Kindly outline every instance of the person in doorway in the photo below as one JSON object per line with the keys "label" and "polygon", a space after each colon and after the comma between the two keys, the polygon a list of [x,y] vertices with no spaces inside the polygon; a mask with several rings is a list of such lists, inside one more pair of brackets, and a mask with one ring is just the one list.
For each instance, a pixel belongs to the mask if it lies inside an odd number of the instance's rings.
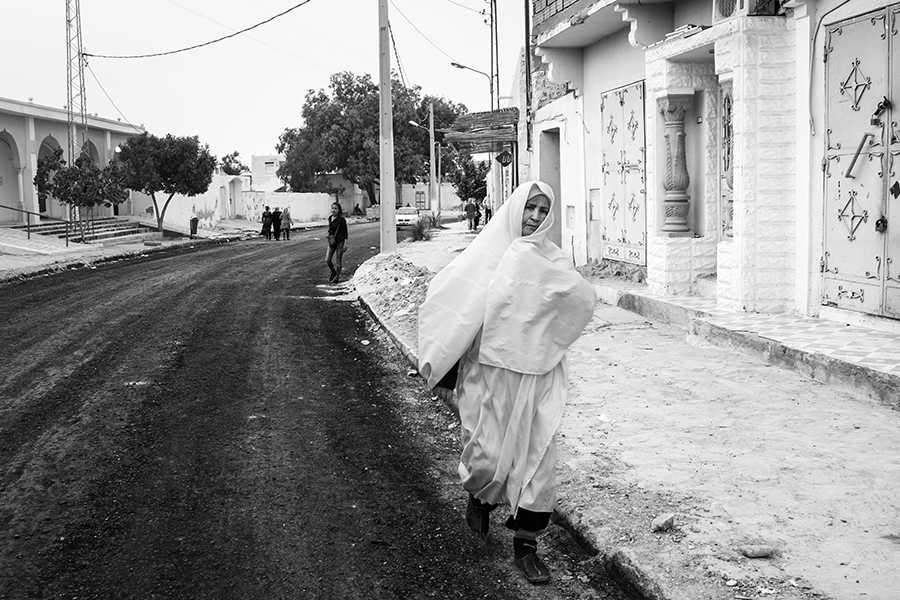
{"label": "person in doorway", "polygon": [[339,203],[335,202],[331,206],[331,214],[328,219],[328,229],[327,233],[328,247],[326,255],[326,263],[331,273],[329,278],[329,282],[334,283],[339,283],[342,269],[342,259],[348,237],[348,233],[346,220],[342,213],[342,209]]}
{"label": "person in doorway", "polygon": [[281,231],[283,235],[285,240],[289,240],[292,224],[292,220],[290,212],[290,208],[286,206],[281,215]]}
{"label": "person in doorway", "polygon": [[464,210],[467,221],[469,231],[473,231],[475,229],[475,225],[474,221],[477,210],[473,199],[470,197],[464,207]]}
{"label": "person in doorway", "polygon": [[265,237],[266,241],[271,239],[272,217],[269,206],[265,206],[265,210],[262,214],[262,229],[261,234]]}
{"label": "person in doorway", "polygon": [[282,223],[282,213],[279,208],[280,207],[276,207],[272,212],[272,226],[274,238],[276,241],[280,240],[281,231]]}
{"label": "person in doorway", "polygon": [[551,213],[553,194],[548,184],[532,181],[521,184],[472,243],[432,280],[418,315],[419,371],[435,394],[448,402],[456,394],[461,422],[462,450],[458,470],[468,496],[466,522],[475,533],[486,537],[489,527],[489,513],[501,504],[509,504],[511,515],[504,524],[513,531],[514,563],[532,584],[549,581],[550,572],[537,554],[537,535],[547,527],[557,500],[555,473],[557,457],[556,433],[567,398],[566,350],[580,335],[591,318],[597,301],[592,285],[574,270],[568,257],[548,238],[553,220]]}

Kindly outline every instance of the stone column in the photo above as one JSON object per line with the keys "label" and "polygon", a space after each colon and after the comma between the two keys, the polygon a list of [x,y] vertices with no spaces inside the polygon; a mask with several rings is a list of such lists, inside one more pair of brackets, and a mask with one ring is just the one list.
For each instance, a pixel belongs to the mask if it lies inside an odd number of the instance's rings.
{"label": "stone column", "polygon": [[[23,174],[25,170],[24,167],[15,167],[15,171],[16,175],[18,192],[18,208],[21,210],[25,210],[24,192],[24,179]],[[24,219],[25,213],[19,213]]]}
{"label": "stone column", "polygon": [[685,137],[685,114],[691,107],[694,94],[682,93],[670,93],[657,98],[657,103],[665,122],[665,132],[664,136],[666,157],[664,185],[665,193],[663,200],[665,218],[662,228],[662,234],[673,237],[689,235],[691,230],[687,218],[690,208],[690,196],[686,193],[690,180],[686,164]]}
{"label": "stone column", "polygon": [[733,148],[734,144],[733,113],[733,93],[732,82],[730,81],[722,85],[720,162],[721,172],[721,181],[724,185],[721,189],[721,196],[724,201],[723,228],[725,237],[731,239],[734,234],[733,226],[734,220],[734,168],[733,161],[734,155]]}

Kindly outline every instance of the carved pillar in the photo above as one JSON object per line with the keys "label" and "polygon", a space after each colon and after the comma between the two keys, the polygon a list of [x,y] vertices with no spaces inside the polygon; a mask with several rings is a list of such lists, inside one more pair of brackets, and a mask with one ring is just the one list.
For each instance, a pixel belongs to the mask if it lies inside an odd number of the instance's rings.
{"label": "carved pillar", "polygon": [[665,195],[663,199],[663,206],[665,217],[661,232],[676,235],[689,233],[691,229],[687,219],[690,208],[690,197],[686,192],[690,182],[686,163],[685,140],[685,113],[690,109],[693,96],[689,94],[669,94],[657,98],[658,106],[665,120],[665,135],[666,169],[664,183]]}
{"label": "carved pillar", "polygon": [[723,230],[726,238],[733,238],[734,195],[733,140],[733,104],[732,85],[730,81],[722,87],[722,104],[720,157],[723,206]]}

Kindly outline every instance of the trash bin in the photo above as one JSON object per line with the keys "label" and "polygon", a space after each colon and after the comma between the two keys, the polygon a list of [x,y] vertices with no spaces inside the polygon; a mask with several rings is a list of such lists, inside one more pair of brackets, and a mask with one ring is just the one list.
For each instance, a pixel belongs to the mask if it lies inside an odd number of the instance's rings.
{"label": "trash bin", "polygon": [[190,219],[190,233],[192,236],[197,234],[197,231],[199,219],[196,217],[194,217]]}

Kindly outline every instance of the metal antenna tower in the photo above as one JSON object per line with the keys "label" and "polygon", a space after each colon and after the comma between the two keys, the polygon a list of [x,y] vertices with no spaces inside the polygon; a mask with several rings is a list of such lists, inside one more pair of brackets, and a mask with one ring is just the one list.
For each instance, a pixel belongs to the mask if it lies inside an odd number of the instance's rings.
{"label": "metal antenna tower", "polygon": [[86,151],[86,145],[88,138],[85,86],[84,77],[84,61],[82,43],[80,11],[80,0],[67,0],[66,5],[67,65],[68,86],[67,91],[68,159],[72,165],[79,153]]}

